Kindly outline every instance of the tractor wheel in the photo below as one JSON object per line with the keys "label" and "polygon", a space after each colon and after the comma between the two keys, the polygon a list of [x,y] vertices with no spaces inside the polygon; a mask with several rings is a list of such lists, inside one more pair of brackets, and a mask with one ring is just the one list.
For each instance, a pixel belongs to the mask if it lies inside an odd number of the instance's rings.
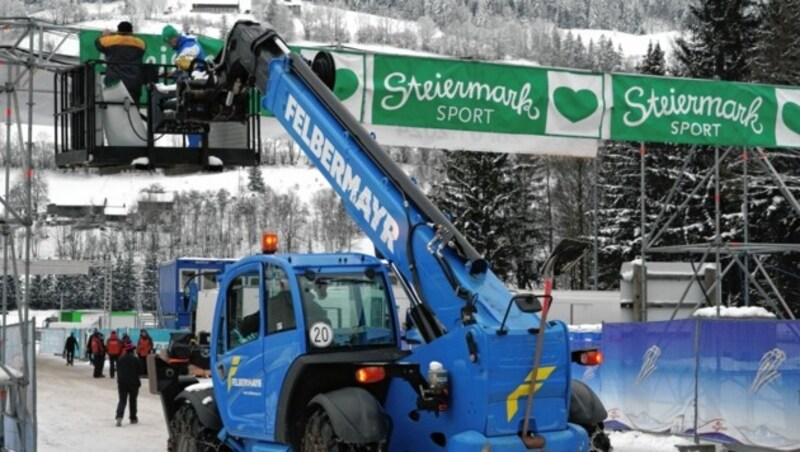
{"label": "tractor wheel", "polygon": [[590,452],[608,452],[612,450],[609,437],[605,432],[603,422],[592,425],[587,425],[581,426],[588,432],[590,443]]}
{"label": "tractor wheel", "polygon": [[323,409],[319,409],[312,414],[306,425],[301,447],[301,452],[381,452],[385,450],[384,445],[376,443],[366,444],[350,444],[343,441],[335,432],[332,424],[327,413]]}
{"label": "tractor wheel", "polygon": [[170,422],[170,429],[172,436],[168,442],[168,450],[171,452],[204,452],[225,451],[229,450],[216,438],[216,433],[204,427],[201,423],[196,412],[190,404],[186,404],[180,408]]}

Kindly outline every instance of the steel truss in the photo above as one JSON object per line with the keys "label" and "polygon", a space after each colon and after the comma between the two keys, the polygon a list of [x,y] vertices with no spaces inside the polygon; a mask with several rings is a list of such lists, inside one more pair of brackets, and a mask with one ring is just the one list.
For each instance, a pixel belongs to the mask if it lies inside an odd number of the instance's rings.
{"label": "steel truss", "polygon": [[[716,270],[715,282],[705,292],[715,294],[714,300],[709,300],[716,308],[719,317],[722,304],[722,278],[732,269],[740,270],[746,275],[747,285],[743,294],[745,305],[750,305],[749,292],[752,286],[769,307],[781,318],[795,319],[794,315],[762,263],[769,255],[788,252],[800,252],[800,244],[754,243],[749,241],[749,184],[748,165],[750,160],[757,162],[771,178],[796,214],[800,217],[800,205],[770,161],[767,153],[761,148],[745,148],[727,147],[720,156],[720,147],[715,147],[715,159],[713,168],[695,182],[692,190],[681,205],[668,216],[667,209],[680,187],[693,156],[702,150],[698,147],[693,147],[659,211],[651,231],[647,231],[647,214],[645,204],[646,182],[645,146],[642,142],[640,153],[640,205],[642,246],[641,285],[641,317],[635,320],[647,321],[646,259],[648,254],[681,254],[700,255],[699,264],[706,263],[712,255]],[[714,204],[715,232],[714,239],[708,243],[668,246],[655,246],[678,215],[688,207],[690,200],[713,178],[714,188]],[[743,167],[742,194],[743,242],[723,241],[721,228],[720,165],[725,159],[735,154],[735,149],[739,149]],[[671,316],[674,320],[694,281],[690,281],[680,298]],[[722,268],[723,256],[728,260]],[[767,287],[757,279],[761,276]]]}
{"label": "steel truss", "polygon": [[[54,24],[30,18],[0,18],[0,73],[5,72],[0,90],[0,100],[5,96],[5,190],[0,202],[5,210],[0,223],[0,233],[3,239],[2,317],[3,323],[0,351],[0,367],[6,368],[5,345],[9,290],[14,290],[18,304],[23,363],[23,375],[12,378],[12,384],[23,396],[0,400],[3,413],[14,413],[14,421],[20,441],[16,450],[24,451],[36,448],[37,439],[36,416],[36,395],[35,362],[28,362],[30,346],[29,339],[31,325],[29,321],[31,244],[33,223],[35,214],[32,207],[32,182],[34,169],[32,165],[34,92],[33,78],[36,71],[61,69],[70,63],[61,63],[56,53],[71,36],[77,37],[79,29]],[[17,141],[23,148],[23,175],[25,186],[22,206],[10,206],[10,163],[12,155],[12,131],[15,127]],[[27,97],[27,141],[23,135],[19,93]],[[20,228],[23,232],[24,256],[20,270],[15,247],[15,238]],[[24,292],[16,283],[12,288],[8,287],[9,275],[18,281],[23,278]],[[49,50],[50,40],[45,38],[57,37],[58,43]],[[29,407],[26,395],[30,390],[33,406]],[[9,438],[7,432],[3,432],[3,438]],[[32,446],[27,442],[27,438],[32,438]]]}

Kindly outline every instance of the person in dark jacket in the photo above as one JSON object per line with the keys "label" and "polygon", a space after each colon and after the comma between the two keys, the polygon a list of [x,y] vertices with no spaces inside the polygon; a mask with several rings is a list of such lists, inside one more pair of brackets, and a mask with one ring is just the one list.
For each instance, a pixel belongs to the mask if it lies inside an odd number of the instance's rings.
{"label": "person in dark jacket", "polygon": [[[122,350],[120,356],[120,357],[123,356],[128,353],[128,346],[129,344],[133,345],[130,336],[126,333],[124,333],[122,337]],[[135,349],[135,346],[132,348]]]}
{"label": "person in dark jacket", "polygon": [[78,347],[78,343],[76,337],[75,339],[74,333],[70,333],[70,336],[66,340],[64,350],[64,355],[67,360],[66,365],[70,366],[74,366],[74,356],[76,351]]}
{"label": "person in dark jacket", "polygon": [[124,85],[134,102],[139,102],[142,88],[142,59],[146,49],[143,39],[133,36],[133,27],[130,22],[124,21],[118,24],[117,33],[112,33],[108,30],[104,30],[102,36],[95,41],[96,48],[104,55],[107,62],[104,86],[109,87],[121,81]]}
{"label": "person in dark jacket", "polygon": [[119,359],[117,371],[117,380],[119,400],[116,411],[116,426],[121,426],[126,406],[129,400],[130,405],[129,410],[129,418],[131,424],[138,424],[137,411],[137,400],[139,388],[141,385],[139,374],[139,361],[134,352],[135,346],[131,343],[126,346],[126,354]]}

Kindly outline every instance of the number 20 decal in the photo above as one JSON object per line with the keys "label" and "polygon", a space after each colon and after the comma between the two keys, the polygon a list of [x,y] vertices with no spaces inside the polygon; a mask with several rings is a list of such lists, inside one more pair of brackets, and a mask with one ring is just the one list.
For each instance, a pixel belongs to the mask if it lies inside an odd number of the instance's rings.
{"label": "number 20 decal", "polygon": [[333,341],[333,330],[329,324],[322,322],[315,322],[309,330],[309,340],[315,347],[322,348],[330,346]]}

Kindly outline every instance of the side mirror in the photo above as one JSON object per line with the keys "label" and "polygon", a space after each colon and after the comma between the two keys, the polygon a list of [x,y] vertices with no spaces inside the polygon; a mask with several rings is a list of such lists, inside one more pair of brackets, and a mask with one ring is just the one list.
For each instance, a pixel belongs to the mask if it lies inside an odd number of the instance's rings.
{"label": "side mirror", "polygon": [[513,296],[509,302],[502,322],[500,328],[496,331],[498,335],[504,335],[508,333],[504,326],[511,308],[512,304],[516,304],[520,311],[531,314],[543,311],[542,305],[538,297],[531,293],[525,293],[523,294],[518,294]]}
{"label": "side mirror", "polygon": [[532,294],[519,294],[512,297],[513,301],[522,312],[529,313],[536,313],[542,311],[542,307],[541,303],[536,295]]}

